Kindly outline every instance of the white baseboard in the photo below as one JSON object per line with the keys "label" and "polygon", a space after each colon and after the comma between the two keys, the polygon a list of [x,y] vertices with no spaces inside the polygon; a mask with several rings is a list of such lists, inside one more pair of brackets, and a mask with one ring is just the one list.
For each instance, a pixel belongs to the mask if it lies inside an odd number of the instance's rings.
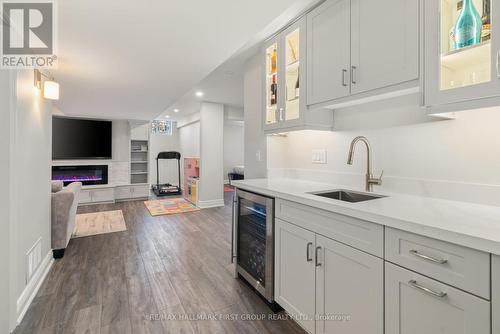
{"label": "white baseboard", "polygon": [[36,295],[48,273],[54,261],[52,255],[52,251],[51,249],[43,260],[31,279],[28,283],[23,291],[17,301],[17,324],[20,324],[24,317],[29,307]]}
{"label": "white baseboard", "polygon": [[225,205],[224,203],[224,199],[216,199],[218,200],[213,200],[203,201],[199,200],[198,203],[198,207],[203,209],[207,208],[220,207]]}

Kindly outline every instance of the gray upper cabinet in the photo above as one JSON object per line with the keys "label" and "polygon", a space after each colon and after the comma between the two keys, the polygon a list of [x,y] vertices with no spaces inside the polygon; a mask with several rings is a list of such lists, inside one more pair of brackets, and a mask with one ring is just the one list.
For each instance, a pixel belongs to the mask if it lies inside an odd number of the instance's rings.
{"label": "gray upper cabinet", "polygon": [[493,105],[498,105],[500,101],[500,9],[500,0],[473,0],[472,5],[480,16],[481,37],[468,45],[457,45],[453,39],[455,26],[461,10],[456,1],[446,1],[424,0],[425,60],[425,104],[438,112],[448,107],[450,111],[476,108],[491,105],[487,100],[494,101]]}
{"label": "gray upper cabinet", "polygon": [[307,103],[309,105],[348,96],[350,93],[349,77],[350,61],[350,0],[328,0],[307,15]]}
{"label": "gray upper cabinet", "polygon": [[328,0],[307,15],[308,38],[307,43],[307,85],[308,89],[307,106],[322,105],[334,105],[340,101],[368,97],[355,94],[373,91],[372,95],[386,94],[394,90],[401,90],[397,85],[409,82],[418,87],[419,69],[419,0]]}
{"label": "gray upper cabinet", "polygon": [[446,334],[489,334],[491,329],[490,314],[490,303],[485,300],[397,266],[386,262],[385,267],[385,334],[435,334],[439,333]]}
{"label": "gray upper cabinet", "polygon": [[418,79],[419,75],[419,0],[351,0],[351,84],[351,93],[356,94],[396,84]]}
{"label": "gray upper cabinet", "polygon": [[306,101],[307,84],[306,73],[307,54],[306,49],[306,18],[302,17],[265,43],[264,48],[265,59],[264,64],[264,116],[264,122],[263,127],[266,132],[276,132],[308,129],[331,130],[333,123],[333,112],[326,110],[311,113],[307,110]]}

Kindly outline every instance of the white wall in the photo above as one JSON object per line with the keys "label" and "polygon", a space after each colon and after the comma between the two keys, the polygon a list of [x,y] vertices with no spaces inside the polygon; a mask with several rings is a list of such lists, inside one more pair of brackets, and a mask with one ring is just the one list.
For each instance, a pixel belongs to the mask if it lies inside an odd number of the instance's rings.
{"label": "white wall", "polygon": [[[366,167],[366,151],[362,144],[357,147],[353,166],[348,166],[346,162],[350,142],[355,136],[364,135],[369,139],[373,150],[373,169],[376,176],[384,169],[384,184],[376,189],[498,205],[500,201],[500,156],[498,128],[500,121],[500,107],[488,109],[458,112],[455,120],[433,121],[418,106],[418,96],[410,96],[401,99],[396,105],[394,101],[381,102],[364,106],[335,111],[335,132],[303,131],[289,133],[287,138],[269,137],[269,166],[271,175],[280,175],[280,168],[285,168],[286,176],[310,178],[320,181],[356,185],[362,187],[364,181],[363,177]],[[320,165],[311,163],[311,149],[328,149],[328,164]]]}
{"label": "white wall", "polygon": [[244,166],[244,125],[242,122],[232,121],[225,119],[224,122],[223,155],[224,155],[224,179],[228,181],[228,173],[232,171],[235,166]]}
{"label": "white wall", "polygon": [[[149,173],[149,182],[154,185],[157,182],[156,167],[156,158],[159,152],[170,151],[180,151],[179,135],[179,131],[174,123],[172,132],[172,136],[168,136],[160,134],[150,134]],[[160,180],[159,178],[160,184],[170,183],[174,185],[178,185],[178,169],[177,160],[160,160],[159,162]]]}
{"label": "white wall", "polygon": [[253,178],[266,177],[267,173],[267,165],[266,161],[267,149],[266,137],[264,134],[262,124],[262,110],[263,104],[262,95],[263,91],[262,86],[262,60],[259,53],[247,61],[244,77],[244,117],[245,127],[244,132],[245,150],[244,154],[245,178]]}
{"label": "white wall", "polygon": [[9,240],[10,230],[10,206],[11,202],[10,195],[10,156],[11,152],[10,137],[10,118],[11,84],[10,71],[3,71],[0,74],[0,142],[3,143],[3,153],[0,157],[0,173],[3,177],[2,187],[0,187],[0,268],[3,268],[3,273],[0,277],[0,333],[9,333],[9,312],[10,308],[9,299],[9,275],[5,272],[9,273],[10,261],[10,244]]}
{"label": "white wall", "polygon": [[224,120],[224,108],[222,104],[202,102],[200,112],[200,154],[201,158],[200,165],[200,171],[199,204],[201,207],[224,206],[223,187],[223,142]]}
{"label": "white wall", "polygon": [[200,122],[198,121],[185,126],[178,129],[179,135],[179,140],[181,152],[184,158],[200,158]]}
{"label": "white wall", "polygon": [[[183,171],[184,167],[184,158],[200,158],[200,129],[199,112],[190,122],[183,122],[184,125],[178,129],[179,135],[179,145],[182,158],[181,163],[181,182],[184,187],[184,175]],[[196,119],[196,121],[193,120]]]}
{"label": "white wall", "polygon": [[[42,258],[50,259],[51,254],[50,243],[50,203],[51,199],[50,190],[51,164],[51,129],[52,125],[51,110],[51,103],[43,99],[33,85],[33,71],[18,71],[15,83],[15,91],[12,108],[2,109],[2,113],[10,113],[10,140],[3,142],[5,147],[10,144],[11,151],[9,157],[11,169],[9,174],[3,176],[5,180],[10,180],[11,184],[10,199],[10,230],[8,231],[10,246],[9,286],[10,298],[9,310],[11,330],[25,305],[20,302],[29,300],[20,297],[29,295],[31,291],[26,287],[33,287],[32,282],[27,282],[26,271],[26,253],[34,245],[37,240],[41,238]],[[0,234],[4,234],[3,229]]]}

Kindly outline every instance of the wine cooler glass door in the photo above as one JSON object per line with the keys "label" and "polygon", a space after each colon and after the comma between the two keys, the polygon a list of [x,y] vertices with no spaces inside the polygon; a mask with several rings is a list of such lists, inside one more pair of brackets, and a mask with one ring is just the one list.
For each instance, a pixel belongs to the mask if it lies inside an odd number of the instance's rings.
{"label": "wine cooler glass door", "polygon": [[241,267],[262,285],[265,287],[266,283],[265,278],[266,262],[266,219],[267,215],[265,207],[257,203],[241,198],[239,202],[238,245],[238,265]]}

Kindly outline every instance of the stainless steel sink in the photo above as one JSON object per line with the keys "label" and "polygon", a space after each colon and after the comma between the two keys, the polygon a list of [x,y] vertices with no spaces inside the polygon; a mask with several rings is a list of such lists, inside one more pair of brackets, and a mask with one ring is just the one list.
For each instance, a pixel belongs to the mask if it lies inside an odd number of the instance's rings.
{"label": "stainless steel sink", "polygon": [[354,203],[366,201],[386,197],[386,196],[379,195],[367,193],[350,191],[349,190],[345,190],[339,189],[341,190],[326,191],[310,193],[317,196],[318,196],[337,200]]}

